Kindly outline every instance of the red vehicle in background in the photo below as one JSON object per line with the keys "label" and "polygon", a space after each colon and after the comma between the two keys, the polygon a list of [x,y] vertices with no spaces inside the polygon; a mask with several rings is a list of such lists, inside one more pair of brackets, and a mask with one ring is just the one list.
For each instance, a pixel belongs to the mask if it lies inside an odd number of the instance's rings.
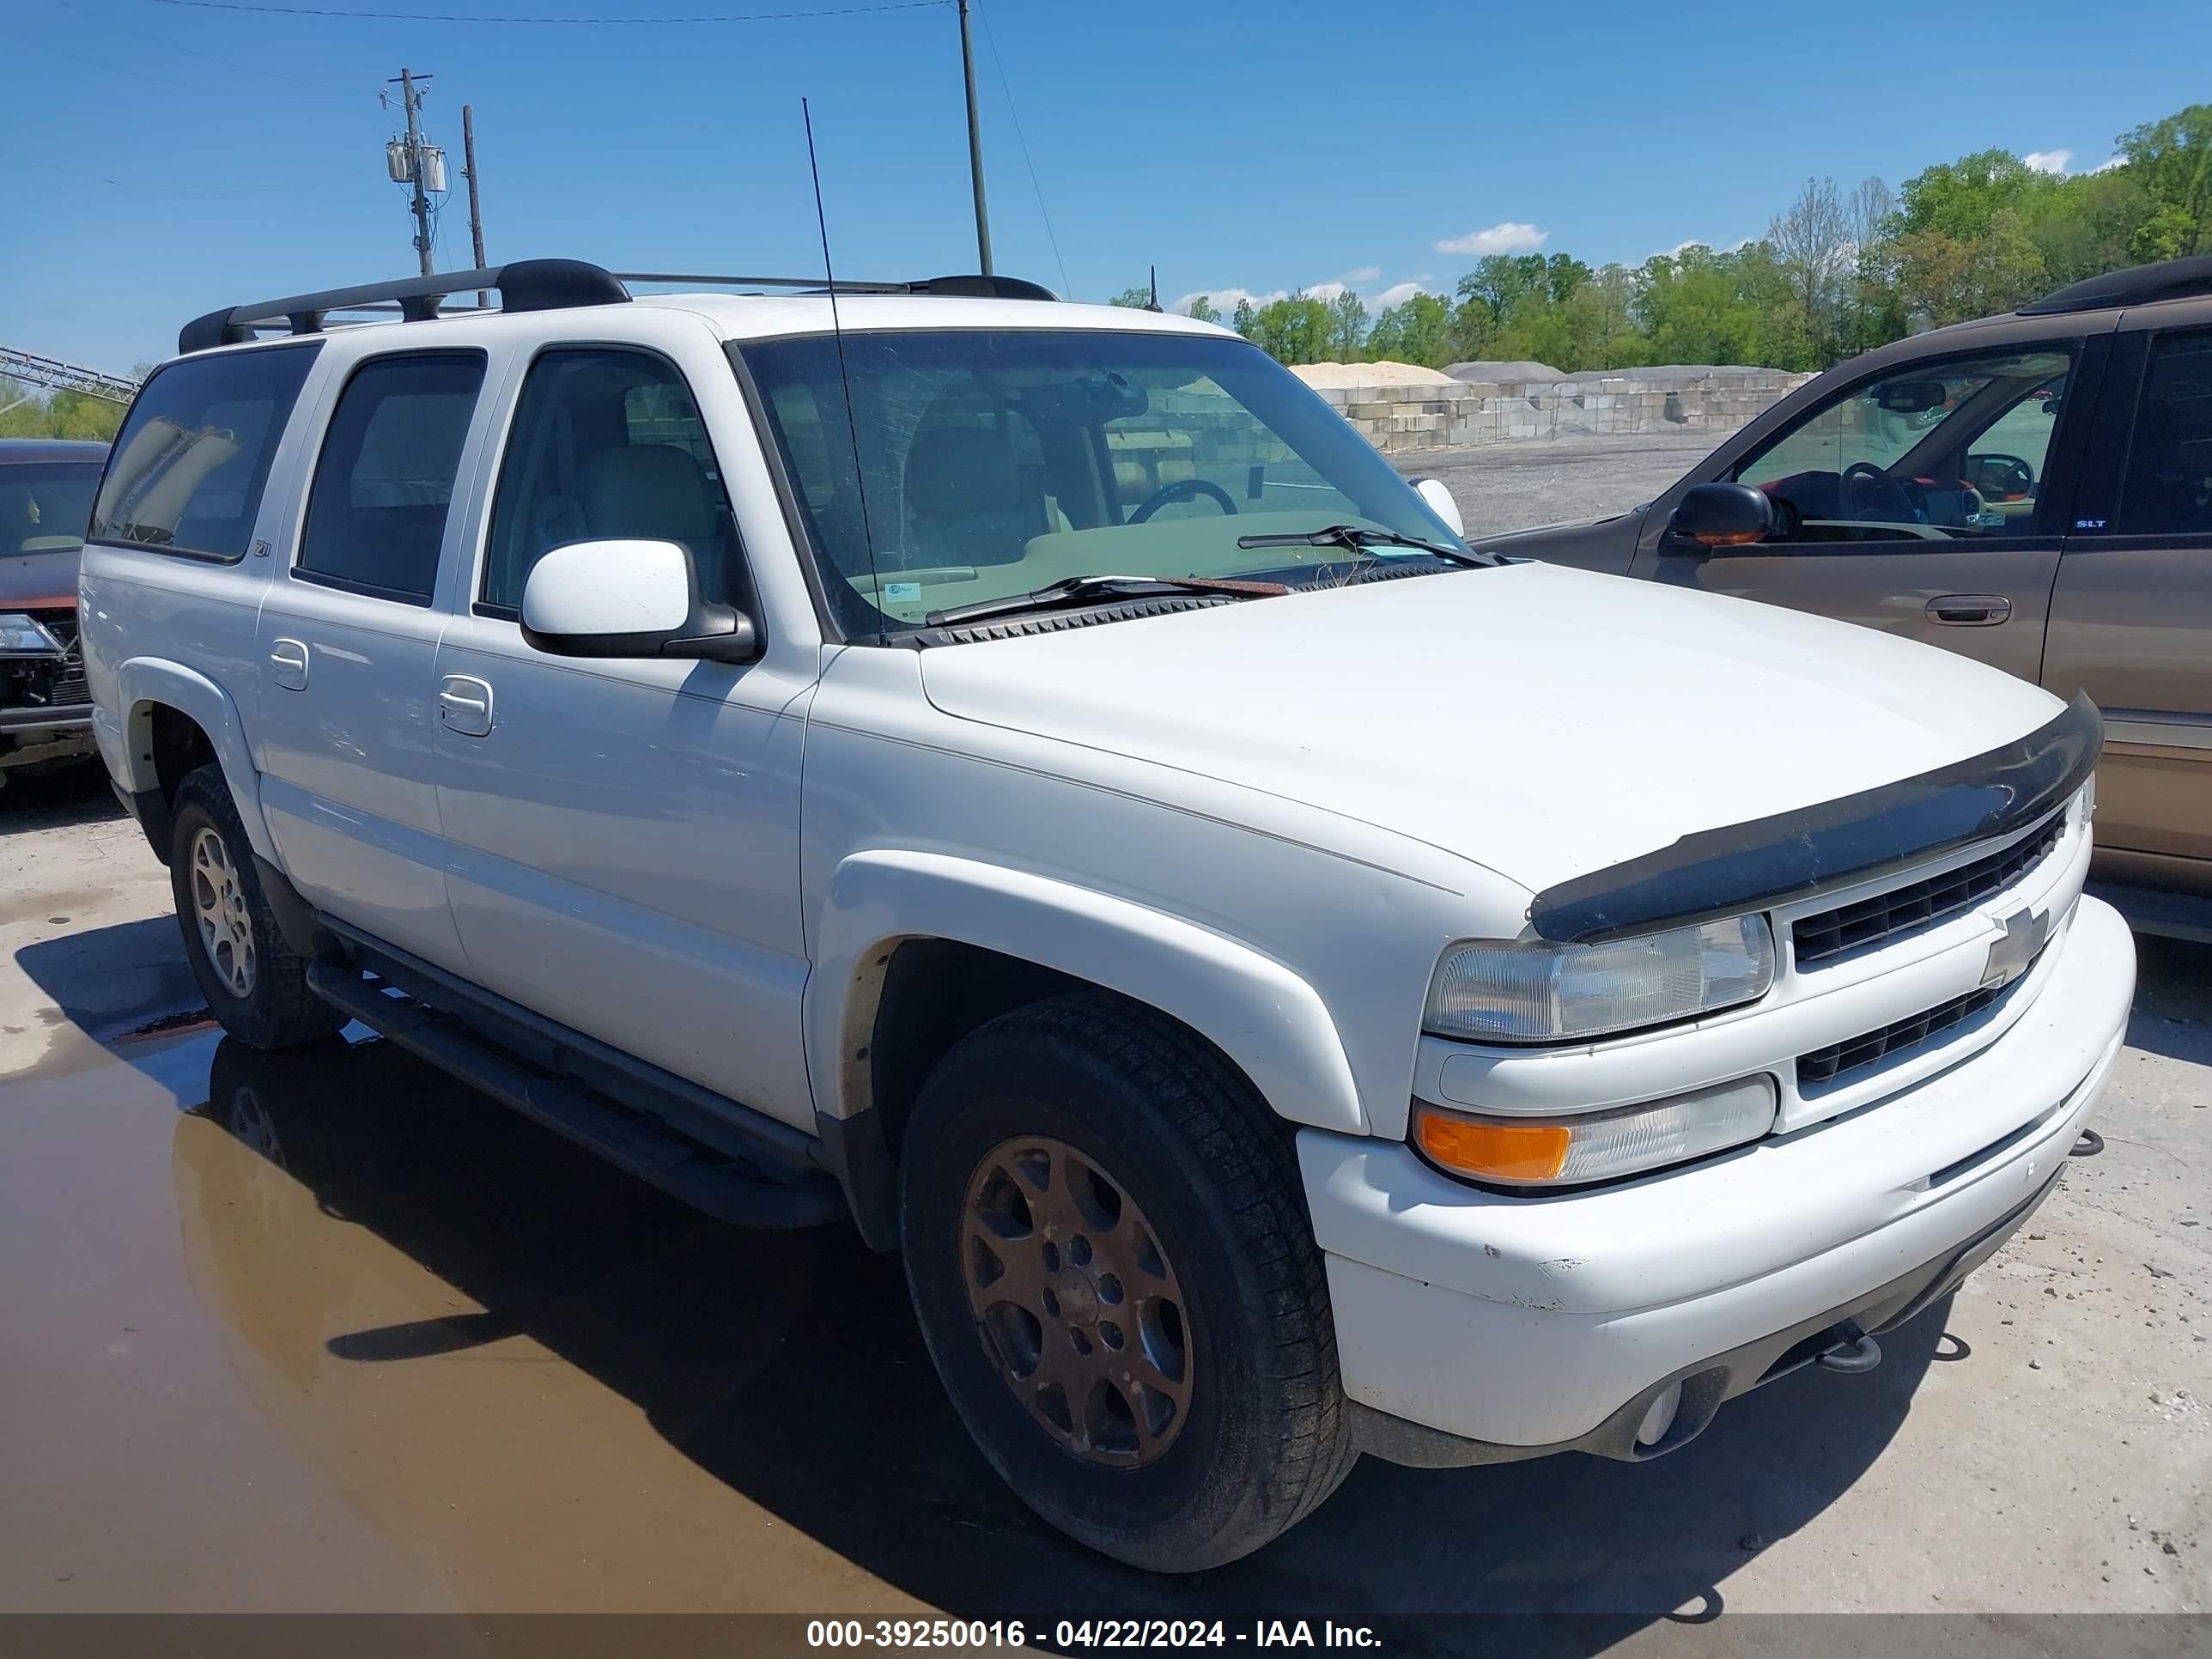
{"label": "red vehicle in background", "polygon": [[0,439],[0,784],[18,769],[77,759],[94,753],[90,708],[78,645],[77,575],[82,538],[108,448],[105,443],[60,440]]}

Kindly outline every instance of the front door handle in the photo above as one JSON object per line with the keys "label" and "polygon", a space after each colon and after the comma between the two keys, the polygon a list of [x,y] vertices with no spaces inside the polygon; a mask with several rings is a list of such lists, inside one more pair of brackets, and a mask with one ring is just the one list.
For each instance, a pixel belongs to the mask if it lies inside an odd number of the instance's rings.
{"label": "front door handle", "polygon": [[476,737],[489,735],[493,726],[493,691],[491,686],[483,679],[465,676],[447,676],[441,681],[438,697],[441,724],[455,734]]}
{"label": "front door handle", "polygon": [[291,638],[280,637],[272,641],[268,658],[274,683],[281,688],[297,690],[306,688],[309,670],[309,653],[305,643]]}
{"label": "front door handle", "polygon": [[1923,611],[1929,621],[1940,625],[1974,627],[1999,625],[2008,620],[2013,609],[2010,599],[2003,596],[1985,594],[1957,594],[1940,596],[1927,602]]}

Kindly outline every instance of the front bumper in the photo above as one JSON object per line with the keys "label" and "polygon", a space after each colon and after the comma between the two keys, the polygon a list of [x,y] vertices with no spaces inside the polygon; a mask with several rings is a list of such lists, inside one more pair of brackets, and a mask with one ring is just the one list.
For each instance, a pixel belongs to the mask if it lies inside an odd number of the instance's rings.
{"label": "front bumper", "polygon": [[93,708],[90,704],[70,706],[0,708],[0,769],[94,752],[95,744],[92,726]]}
{"label": "front bumper", "polygon": [[[2084,898],[2036,1000],[2000,1038],[1952,1067],[1876,1104],[1680,1170],[1601,1189],[1540,1197],[1483,1192],[1438,1175],[1406,1146],[1305,1129],[1297,1139],[1309,1205],[1327,1261],[1344,1386],[1355,1404],[1505,1456],[1576,1445],[1613,1450],[1605,1431],[1671,1381],[1724,1371],[1711,1405],[1761,1382],[1794,1344],[1857,1310],[1890,1323],[2002,1243],[2049,1186],[2093,1108],[2118,1053],[2135,982],[2133,940],[2111,907]],[[1370,1434],[1369,1444],[1392,1455],[1387,1436]],[[1696,1419],[1686,1381],[1684,1420]]]}

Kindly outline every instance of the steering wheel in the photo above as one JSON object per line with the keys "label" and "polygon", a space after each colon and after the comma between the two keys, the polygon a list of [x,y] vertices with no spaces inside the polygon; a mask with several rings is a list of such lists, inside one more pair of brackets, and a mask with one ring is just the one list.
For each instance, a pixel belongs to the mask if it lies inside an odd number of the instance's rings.
{"label": "steering wheel", "polygon": [[1967,480],[1984,497],[2003,501],[2022,501],[2033,496],[2035,485],[2034,470],[2025,459],[2007,453],[1978,453],[1966,457]]}
{"label": "steering wheel", "polygon": [[1130,524],[1143,524],[1159,509],[1176,501],[1205,496],[1213,500],[1226,515],[1235,515],[1239,510],[1233,498],[1219,486],[1206,479],[1194,477],[1178,481],[1163,487],[1148,497],[1132,512],[1127,522]]}
{"label": "steering wheel", "polygon": [[1875,464],[1863,460],[1853,463],[1842,473],[1842,490],[1846,518],[1866,519],[1884,522],[1918,523],[1920,514],[1905,487]]}

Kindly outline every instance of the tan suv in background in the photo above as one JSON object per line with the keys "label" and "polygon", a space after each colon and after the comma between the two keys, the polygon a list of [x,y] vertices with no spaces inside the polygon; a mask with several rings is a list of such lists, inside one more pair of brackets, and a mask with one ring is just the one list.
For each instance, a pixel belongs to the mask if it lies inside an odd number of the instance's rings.
{"label": "tan suv in background", "polygon": [[2016,313],[1931,331],[1881,349],[1828,371],[1729,439],[1655,502],[1610,519],[1483,540],[1490,550],[1771,602],[1906,635],[1983,660],[2069,698],[2085,690],[2104,712],[2107,742],[2098,776],[2097,887],[2143,930],[2212,939],[2212,257],[2115,272],[2063,289]]}

